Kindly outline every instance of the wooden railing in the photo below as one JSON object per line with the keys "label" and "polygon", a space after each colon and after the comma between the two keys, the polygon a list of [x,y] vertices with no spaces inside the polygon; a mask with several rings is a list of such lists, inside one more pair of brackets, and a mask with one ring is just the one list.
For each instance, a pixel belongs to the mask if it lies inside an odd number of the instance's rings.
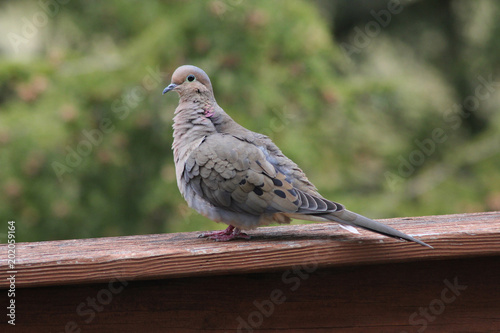
{"label": "wooden railing", "polygon": [[[360,332],[479,332],[500,330],[500,212],[387,219],[380,221],[432,245],[433,249],[363,231],[358,235],[349,234],[335,224],[324,223],[260,228],[249,233],[253,238],[249,241],[216,242],[197,238],[197,232],[25,243],[16,243],[15,294],[16,332],[161,332],[206,330],[211,332],[273,330]],[[0,287],[6,298],[10,285],[6,255],[8,246],[3,243],[0,247]],[[12,328],[4,316],[0,330]]]}

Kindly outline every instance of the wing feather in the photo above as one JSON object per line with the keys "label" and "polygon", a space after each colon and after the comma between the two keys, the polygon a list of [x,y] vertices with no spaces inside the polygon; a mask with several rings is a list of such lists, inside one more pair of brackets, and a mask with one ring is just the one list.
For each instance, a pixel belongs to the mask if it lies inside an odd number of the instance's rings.
{"label": "wing feather", "polygon": [[183,176],[189,186],[193,188],[194,192],[216,207],[236,212],[242,212],[255,215],[280,213],[299,214],[322,214],[334,212],[343,207],[323,198],[318,193],[297,188],[294,184],[293,174],[297,171],[287,172],[283,166],[274,164],[272,159],[268,159],[264,150],[251,143],[229,135],[218,134],[207,137],[201,145],[191,153],[184,166]]}

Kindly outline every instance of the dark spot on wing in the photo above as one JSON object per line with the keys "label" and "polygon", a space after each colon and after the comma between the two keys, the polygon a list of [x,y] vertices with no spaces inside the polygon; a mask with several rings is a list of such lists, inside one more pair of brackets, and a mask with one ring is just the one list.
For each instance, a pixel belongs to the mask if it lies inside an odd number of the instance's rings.
{"label": "dark spot on wing", "polygon": [[279,190],[274,190],[274,193],[280,197],[283,198],[287,197],[286,196],[286,195],[283,191]]}
{"label": "dark spot on wing", "polygon": [[274,178],[272,180],[275,186],[283,186],[283,182],[281,180]]}
{"label": "dark spot on wing", "polygon": [[259,187],[255,187],[253,190],[253,192],[259,196],[261,196],[263,194],[263,190]]}

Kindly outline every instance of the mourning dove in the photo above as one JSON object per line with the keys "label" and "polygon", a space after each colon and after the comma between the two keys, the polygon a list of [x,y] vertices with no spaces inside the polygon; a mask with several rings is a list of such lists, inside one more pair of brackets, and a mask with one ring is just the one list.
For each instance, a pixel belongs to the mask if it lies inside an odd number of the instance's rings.
{"label": "mourning dove", "polygon": [[295,219],[325,222],[336,222],[353,233],[358,231],[353,227],[358,227],[392,237],[412,241],[425,246],[430,246],[421,241],[385,225],[350,211],[341,204],[325,199],[297,165],[283,154],[277,146],[267,136],[253,132],[236,123],[216,102],[210,80],[206,73],[198,67],[185,65],[176,69],[172,76],[171,84],[163,90],[163,94],[172,91],[177,92],[180,98],[178,106],[175,111],[173,127],[173,146],[177,184],[188,205],[209,219],[229,225],[226,230],[205,233],[199,236],[221,241],[226,241],[237,238],[251,238],[242,231],[274,223],[290,223],[291,219]]}

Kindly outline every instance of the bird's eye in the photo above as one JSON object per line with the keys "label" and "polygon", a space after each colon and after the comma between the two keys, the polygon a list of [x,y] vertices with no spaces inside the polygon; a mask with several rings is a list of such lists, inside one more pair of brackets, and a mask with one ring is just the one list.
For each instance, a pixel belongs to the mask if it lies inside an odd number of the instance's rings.
{"label": "bird's eye", "polygon": [[188,75],[187,77],[187,81],[192,82],[195,80],[195,76],[191,74],[192,75]]}

